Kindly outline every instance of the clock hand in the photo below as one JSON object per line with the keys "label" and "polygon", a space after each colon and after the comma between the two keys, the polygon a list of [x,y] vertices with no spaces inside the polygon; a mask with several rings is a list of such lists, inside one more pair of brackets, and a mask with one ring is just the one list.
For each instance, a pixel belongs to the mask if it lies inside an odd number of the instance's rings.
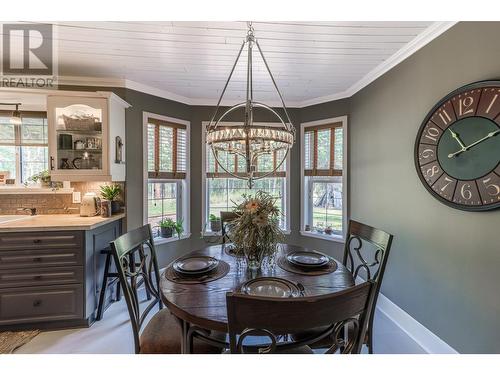
{"label": "clock hand", "polygon": [[494,136],[499,133],[500,133],[500,129],[497,130],[493,132],[488,133],[488,135],[467,146],[466,145],[466,150],[467,150],[480,143],[481,143],[486,140]]}
{"label": "clock hand", "polygon": [[463,149],[467,147],[463,144],[463,143],[459,137],[457,133],[454,132],[451,128],[450,126],[449,128],[448,128],[452,135],[452,136],[458,143],[462,148]]}
{"label": "clock hand", "polygon": [[497,130],[489,133],[484,137],[478,140],[467,146],[466,146],[454,153],[450,153],[447,157],[451,158],[465,151],[466,151],[480,143],[481,143],[490,138],[494,136],[499,133],[500,133],[500,129]]}
{"label": "clock hand", "polygon": [[461,149],[454,153],[450,153],[447,157],[452,158],[457,155],[465,151],[466,151],[467,148],[466,147],[459,137],[457,133],[455,133],[450,127],[448,128],[451,133],[453,138],[458,142],[461,147]]}

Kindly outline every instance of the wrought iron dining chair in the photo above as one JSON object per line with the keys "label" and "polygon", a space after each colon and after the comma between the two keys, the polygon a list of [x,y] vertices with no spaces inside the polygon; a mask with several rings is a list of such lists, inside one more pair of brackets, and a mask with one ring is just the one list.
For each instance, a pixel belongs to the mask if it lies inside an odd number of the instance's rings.
{"label": "wrought iron dining chair", "polygon": [[237,218],[237,214],[235,212],[227,211],[220,211],[221,225],[222,244],[226,244],[226,240],[230,240],[228,236],[228,230],[227,225],[231,223],[231,221],[232,221]]}
{"label": "wrought iron dining chair", "polygon": [[[381,230],[350,219],[348,226],[346,242],[345,243],[342,263],[352,274],[355,280],[359,276],[361,279],[375,282],[375,286],[372,291],[373,297],[371,300],[368,313],[368,324],[363,343],[367,345],[369,353],[373,355],[373,324],[376,305],[385,270],[393,239],[393,235]],[[331,338],[328,337],[314,344],[313,348],[322,348],[331,345]],[[305,336],[313,334],[311,332],[302,332],[292,336],[293,339],[299,340]]]}
{"label": "wrought iron dining chair", "polygon": [[[332,344],[324,353],[356,354],[360,352],[367,324],[370,302],[373,295],[372,291],[375,286],[375,282],[370,281],[336,293],[319,296],[292,298],[279,298],[259,297],[230,292],[226,294],[230,351],[234,354],[248,353],[305,354],[312,354],[313,350],[309,346],[327,337],[333,337]],[[318,327],[324,327],[321,331],[297,341],[279,341],[279,337],[290,333],[307,331]],[[253,336],[262,336],[271,342],[258,345],[245,345],[245,338]],[[351,327],[351,335],[344,339],[343,331],[347,326]]]}
{"label": "wrought iron dining chair", "polygon": [[[350,219],[348,226],[347,236],[342,263],[352,273],[355,280],[359,277],[365,280],[370,280],[376,282],[369,311],[368,320],[368,326],[364,342],[367,346],[370,354],[373,354],[373,325],[376,306],[377,301],[393,239],[393,235],[384,231]],[[364,250],[362,245],[366,245]]]}
{"label": "wrought iron dining chair", "polygon": [[[154,243],[150,225],[149,224],[128,232],[110,243],[118,274],[129,313],[134,339],[135,353],[156,354],[181,354],[181,335],[180,324],[170,312],[163,305],[161,298],[159,286],[160,276]],[[139,279],[144,280],[143,285],[151,297],[146,306],[142,306],[139,296],[138,284]],[[217,349],[202,342],[196,342],[195,349],[197,353],[221,353]],[[148,315],[152,312],[156,305],[160,309],[150,320],[144,328],[143,327]]]}

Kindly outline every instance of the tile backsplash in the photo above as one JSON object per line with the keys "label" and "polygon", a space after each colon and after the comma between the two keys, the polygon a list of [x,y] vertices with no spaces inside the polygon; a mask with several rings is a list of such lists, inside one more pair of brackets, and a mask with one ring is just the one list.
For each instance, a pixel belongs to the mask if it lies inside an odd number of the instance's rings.
{"label": "tile backsplash", "polygon": [[[55,193],[51,194],[0,194],[0,215],[17,214],[29,214],[29,212],[24,212],[17,210],[20,208],[36,208],[38,214],[78,214],[80,205],[72,203],[72,194],[64,194]],[[72,182],[71,187],[82,195],[88,192],[95,192],[99,197],[100,193],[100,186],[104,184],[103,182]],[[125,191],[125,183],[119,183],[122,187],[122,191]],[[124,202],[124,192],[119,200]]]}

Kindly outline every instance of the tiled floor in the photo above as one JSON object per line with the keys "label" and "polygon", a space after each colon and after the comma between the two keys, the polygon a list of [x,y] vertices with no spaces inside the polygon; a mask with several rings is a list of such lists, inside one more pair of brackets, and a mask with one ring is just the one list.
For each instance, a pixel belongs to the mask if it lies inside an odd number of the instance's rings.
{"label": "tiled floor", "polygon": [[[92,353],[96,354],[105,353],[134,353],[133,338],[125,302],[122,298],[122,301],[115,303],[106,311],[102,320],[85,329],[75,329],[45,332],[41,333],[30,342],[17,350],[16,353],[32,354],[43,353],[61,354],[72,353]],[[374,347],[375,353],[385,354],[424,353],[423,349],[382,313],[378,312],[375,317],[374,340]]]}

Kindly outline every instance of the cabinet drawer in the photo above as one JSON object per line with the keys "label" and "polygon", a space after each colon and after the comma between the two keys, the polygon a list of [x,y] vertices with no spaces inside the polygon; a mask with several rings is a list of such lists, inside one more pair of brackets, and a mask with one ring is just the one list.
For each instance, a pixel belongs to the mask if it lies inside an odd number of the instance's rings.
{"label": "cabinet drawer", "polygon": [[7,250],[32,250],[54,249],[83,248],[83,234],[79,231],[63,231],[61,232],[43,232],[11,233],[2,233],[0,236],[0,251]]}
{"label": "cabinet drawer", "polygon": [[48,249],[26,250],[0,251],[0,269],[26,268],[33,267],[58,266],[73,266],[82,265],[83,253],[83,249],[73,249]]}
{"label": "cabinet drawer", "polygon": [[49,268],[32,268],[0,270],[0,288],[5,288],[27,286],[35,286],[61,284],[72,284],[83,283],[83,267],[51,267]]}
{"label": "cabinet drawer", "polygon": [[0,289],[0,325],[5,324],[13,324],[29,322],[76,319],[83,318],[83,286],[79,284],[67,286],[37,287],[28,287],[21,290],[18,288],[4,289]]}

